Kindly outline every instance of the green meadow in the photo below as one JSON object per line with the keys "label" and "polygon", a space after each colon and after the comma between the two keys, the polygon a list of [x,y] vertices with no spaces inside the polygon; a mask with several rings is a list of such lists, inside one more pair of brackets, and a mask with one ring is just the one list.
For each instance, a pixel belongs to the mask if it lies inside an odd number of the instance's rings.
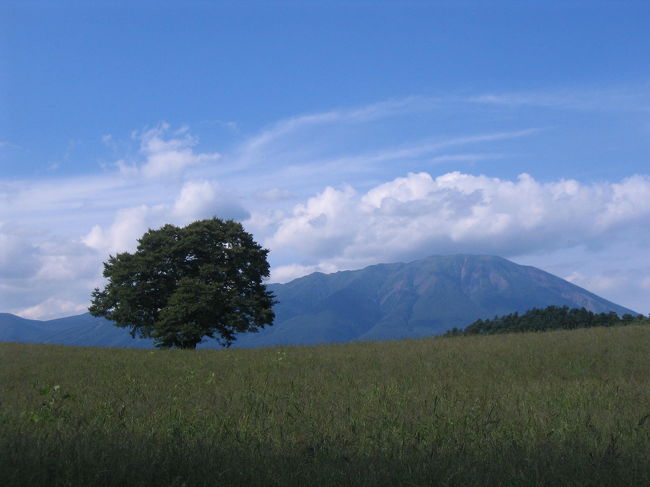
{"label": "green meadow", "polygon": [[620,327],[322,346],[206,351],[102,349],[0,343],[0,483],[4,486],[396,486],[440,485],[445,486],[650,486],[650,325]]}

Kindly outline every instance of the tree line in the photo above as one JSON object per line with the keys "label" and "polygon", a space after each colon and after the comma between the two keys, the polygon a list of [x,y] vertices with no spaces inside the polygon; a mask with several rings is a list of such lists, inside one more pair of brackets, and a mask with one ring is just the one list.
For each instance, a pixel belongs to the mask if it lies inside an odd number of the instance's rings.
{"label": "tree line", "polygon": [[504,333],[542,331],[560,329],[569,329],[638,324],[650,324],[650,319],[640,315],[624,314],[620,317],[616,312],[602,313],[595,313],[582,308],[570,308],[566,306],[549,306],[543,309],[535,308],[530,310],[521,315],[517,312],[502,316],[496,316],[492,319],[479,319],[463,329],[455,328],[450,330],[444,335],[448,336],[493,334]]}

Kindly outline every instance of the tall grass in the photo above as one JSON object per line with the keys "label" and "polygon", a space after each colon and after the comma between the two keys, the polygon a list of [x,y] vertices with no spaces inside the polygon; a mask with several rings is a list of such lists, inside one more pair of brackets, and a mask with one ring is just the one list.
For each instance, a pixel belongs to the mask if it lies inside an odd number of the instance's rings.
{"label": "tall grass", "polygon": [[215,351],[149,351],[0,344],[0,484],[7,486],[120,486],[453,485],[520,486],[600,485],[650,485],[650,326],[632,326],[542,333],[353,344],[331,346]]}

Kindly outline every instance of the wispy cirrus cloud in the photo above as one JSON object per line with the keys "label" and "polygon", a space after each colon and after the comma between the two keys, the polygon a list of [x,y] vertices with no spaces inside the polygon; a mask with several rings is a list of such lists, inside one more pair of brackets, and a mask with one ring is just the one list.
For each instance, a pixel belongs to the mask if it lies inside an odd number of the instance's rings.
{"label": "wispy cirrus cloud", "polygon": [[278,121],[247,140],[241,146],[236,157],[239,167],[245,167],[256,162],[267,151],[274,145],[285,139],[302,131],[316,127],[320,128],[329,125],[345,125],[366,123],[376,120],[423,111],[430,111],[439,101],[437,97],[411,96],[399,99],[384,101],[350,109],[333,110],[297,116]]}
{"label": "wispy cirrus cloud", "polygon": [[[402,148],[389,148],[376,152],[362,154],[353,156],[337,158],[332,160],[317,161],[315,165],[320,166],[331,164],[347,167],[361,167],[370,164],[394,160],[402,161],[415,158],[419,158],[435,154],[452,147],[462,147],[481,143],[525,137],[538,133],[541,129],[530,128],[521,130],[481,134],[476,134],[450,138],[443,140],[417,142]],[[438,161],[457,160],[463,160],[471,158],[465,153],[464,157],[454,158],[453,155],[439,156]],[[433,157],[430,161],[436,161]]]}
{"label": "wispy cirrus cloud", "polygon": [[[438,110],[444,112],[450,110],[450,104],[465,103],[456,97],[417,97],[413,96],[345,110],[335,110],[293,117],[278,122],[245,140],[234,152],[226,156],[227,162],[213,173],[221,177],[247,176],[251,170],[267,185],[297,194],[296,186],[309,187],[336,182],[334,178],[352,183],[357,177],[366,177],[386,165],[413,165],[420,164],[425,167],[439,163],[462,162],[474,162],[507,158],[509,154],[498,151],[467,152],[464,148],[535,136],[545,128],[529,127],[504,130],[473,130],[469,128],[451,134],[446,130],[429,130],[421,137],[422,130],[412,132],[400,126],[404,123],[411,124],[413,117],[426,116],[420,125],[425,126]],[[385,137],[387,129],[393,136]]]}
{"label": "wispy cirrus cloud", "polygon": [[465,102],[480,104],[511,107],[525,107],[523,106],[585,111],[609,111],[620,112],[624,111],[641,112],[646,112],[650,110],[650,86],[631,86],[631,87],[611,89],[597,88],[562,90],[531,91],[502,93],[487,93],[464,98]]}
{"label": "wispy cirrus cloud", "polygon": [[455,162],[473,162],[497,160],[513,156],[511,155],[496,153],[462,153],[458,154],[444,154],[439,156],[435,156],[430,159],[432,163]]}

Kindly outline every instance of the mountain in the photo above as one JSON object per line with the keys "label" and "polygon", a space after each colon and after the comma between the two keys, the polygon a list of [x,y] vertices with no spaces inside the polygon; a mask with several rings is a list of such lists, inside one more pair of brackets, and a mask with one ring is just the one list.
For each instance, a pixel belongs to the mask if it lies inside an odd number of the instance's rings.
{"label": "mountain", "polygon": [[67,345],[88,346],[115,347],[149,348],[153,346],[153,341],[145,339],[132,339],[127,329],[115,327],[112,322],[102,318],[93,317],[89,313],[47,321],[30,320],[6,313],[0,313],[0,341],[12,342],[61,344]]}
{"label": "mountain", "polygon": [[500,257],[473,255],[455,255],[451,256],[435,256],[404,264],[381,264],[354,271],[347,271],[330,274],[315,273],[281,285],[276,284],[269,286],[280,302],[276,307],[276,325],[257,334],[249,334],[240,338],[240,345],[251,346],[275,344],[305,344],[339,342],[354,340],[379,340],[421,337],[440,334],[454,327],[464,327],[478,319],[554,305],[584,308],[597,313],[612,311],[622,314],[632,311],[595,295],[558,277],[533,267],[518,265]]}
{"label": "mountain", "polygon": [[[315,273],[284,284],[272,284],[267,287],[275,293],[277,300],[275,325],[259,332],[240,335],[234,346],[243,347],[344,342],[355,340],[380,340],[410,338],[438,335],[454,327],[464,327],[479,319],[553,305],[583,308],[596,313],[614,311],[620,314],[635,312],[597,296],[560,278],[533,267],[518,265],[500,257],[469,255],[435,256],[413,262],[374,265],[360,270],[339,272],[331,274]],[[132,339],[127,330],[114,327],[109,321],[86,314],[44,322],[24,319],[8,314],[0,314],[0,341],[16,341],[78,345],[151,347],[151,340]],[[201,348],[217,347],[214,342],[201,344]]]}

